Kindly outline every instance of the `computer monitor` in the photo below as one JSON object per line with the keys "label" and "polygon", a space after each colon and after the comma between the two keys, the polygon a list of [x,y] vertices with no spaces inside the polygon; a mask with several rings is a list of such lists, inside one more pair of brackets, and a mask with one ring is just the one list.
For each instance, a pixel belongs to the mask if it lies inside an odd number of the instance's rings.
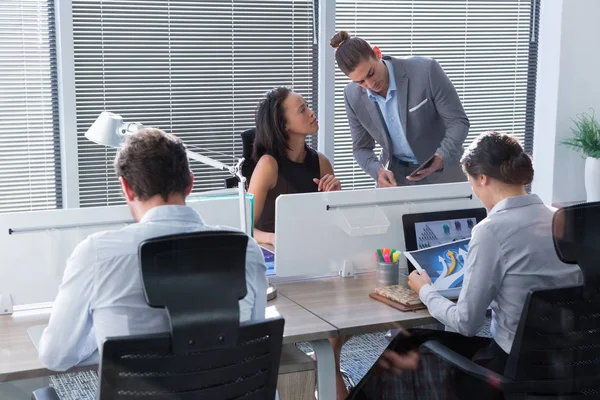
{"label": "computer monitor", "polygon": [[[474,208],[472,209],[465,209],[423,213],[405,214],[402,218],[406,250],[410,251],[422,249],[462,239],[470,238],[472,228],[487,216],[486,208]],[[408,266],[409,274],[416,268],[408,261]]]}

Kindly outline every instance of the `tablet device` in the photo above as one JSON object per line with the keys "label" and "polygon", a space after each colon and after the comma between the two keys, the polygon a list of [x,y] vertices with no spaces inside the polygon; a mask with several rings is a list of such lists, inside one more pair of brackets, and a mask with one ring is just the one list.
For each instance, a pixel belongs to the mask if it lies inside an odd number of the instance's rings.
{"label": "tablet device", "polygon": [[433,288],[437,290],[441,295],[450,298],[458,298],[462,287],[464,277],[465,267],[469,249],[470,238],[455,241],[423,249],[412,251],[405,251],[404,254],[411,263],[420,272],[425,270],[431,279]]}
{"label": "tablet device", "polygon": [[417,173],[422,170],[428,168],[433,162],[435,158],[435,154],[433,155],[423,163],[414,171],[408,176],[413,177],[417,176]]}

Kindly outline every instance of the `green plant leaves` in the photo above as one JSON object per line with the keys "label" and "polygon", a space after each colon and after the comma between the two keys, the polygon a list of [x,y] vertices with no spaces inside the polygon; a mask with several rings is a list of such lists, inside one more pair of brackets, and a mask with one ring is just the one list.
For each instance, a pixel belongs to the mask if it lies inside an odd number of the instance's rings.
{"label": "green plant leaves", "polygon": [[571,128],[574,137],[561,142],[561,143],[571,147],[577,151],[582,152],[586,157],[600,158],[600,123],[595,119],[593,109],[591,114],[583,113],[577,115],[577,119],[573,121],[575,126]]}

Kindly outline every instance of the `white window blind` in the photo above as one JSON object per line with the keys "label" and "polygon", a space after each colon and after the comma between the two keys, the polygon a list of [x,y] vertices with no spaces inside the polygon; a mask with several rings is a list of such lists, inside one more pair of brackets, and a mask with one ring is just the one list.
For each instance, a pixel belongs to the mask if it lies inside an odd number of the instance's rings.
{"label": "white window blind", "polygon": [[59,139],[57,106],[56,66],[53,4],[52,0],[1,0],[0,5],[0,207],[0,212],[40,210],[61,207],[62,202]]}
{"label": "white window blind", "polygon": [[[241,132],[254,126],[254,113],[259,101],[268,89],[282,85],[289,86],[304,96],[312,107],[316,107],[316,49],[313,0],[229,1],[171,0],[73,0],[73,24],[78,141],[79,189],[81,206],[117,205],[123,201],[112,166],[115,151],[94,144],[83,136],[101,111],[108,110],[122,115],[124,120],[162,128],[179,136],[191,149],[229,164],[235,163],[241,154]],[[191,165],[196,177],[194,191],[223,188],[226,174],[192,160]]]}
{"label": "white window blind", "polygon": [[[380,47],[383,54],[399,57],[406,56],[427,56],[438,60],[457,90],[471,124],[469,136],[465,143],[466,147],[480,132],[491,129],[512,133],[518,136],[528,151],[532,151],[536,69],[537,65],[537,24],[539,12],[539,0],[487,0],[483,1],[461,0],[446,0],[442,1],[418,0],[405,1],[393,0],[337,0],[336,11],[336,30],[347,30],[353,35],[359,36]],[[343,90],[349,79],[336,69],[335,123],[335,172],[345,189],[373,187],[375,183],[360,168],[353,159],[350,133],[345,113]]]}

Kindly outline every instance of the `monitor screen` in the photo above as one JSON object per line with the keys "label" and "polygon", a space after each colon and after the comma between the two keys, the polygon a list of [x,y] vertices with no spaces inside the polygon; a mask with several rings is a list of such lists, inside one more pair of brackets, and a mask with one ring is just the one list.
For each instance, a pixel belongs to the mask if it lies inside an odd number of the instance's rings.
{"label": "monitor screen", "polygon": [[[486,208],[475,208],[473,209],[466,209],[435,212],[408,214],[402,216],[405,241],[405,249],[410,251],[422,249],[455,241],[470,238],[472,228],[487,216]],[[409,272],[415,269],[410,262],[408,264]]]}
{"label": "monitor screen", "polygon": [[416,243],[417,249],[423,249],[451,242],[468,238],[471,236],[471,229],[476,225],[477,221],[475,217],[465,218],[421,222],[416,222],[414,226],[416,237]]}

